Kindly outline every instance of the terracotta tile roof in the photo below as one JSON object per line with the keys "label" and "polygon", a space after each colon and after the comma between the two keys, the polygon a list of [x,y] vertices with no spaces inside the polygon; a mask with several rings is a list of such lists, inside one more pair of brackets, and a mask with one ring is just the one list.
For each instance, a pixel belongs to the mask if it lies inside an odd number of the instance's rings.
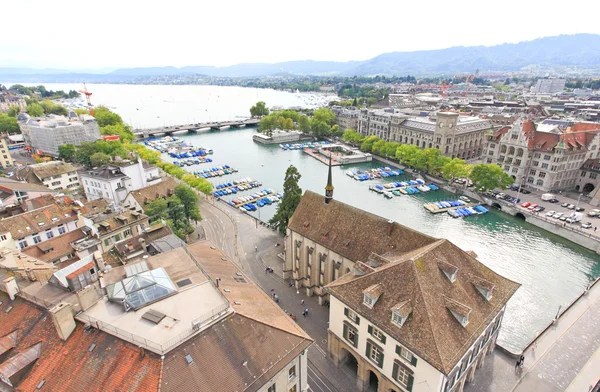
{"label": "terracotta tile roof", "polygon": [[[46,241],[23,249],[22,252],[45,262],[53,262],[58,260],[61,258],[74,252],[74,248],[70,244],[85,237],[85,233],[81,230],[77,229]],[[44,249],[52,249],[49,251],[44,251]]]}
{"label": "terracotta tile roof", "polygon": [[493,133],[493,137],[497,140],[498,140],[502,137],[501,136],[508,132],[511,128],[512,127],[506,126],[497,130]]}
{"label": "terracotta tile roof", "polygon": [[[223,321],[218,323],[196,337],[168,353],[164,361],[161,386],[161,392],[189,392],[198,391],[223,392],[240,391],[252,392],[257,391],[292,360],[308,348],[312,341],[239,314],[233,314]],[[188,364],[185,355],[190,355],[193,362]]]}
{"label": "terracotta tile roof", "polygon": [[83,266],[72,272],[65,277],[68,279],[72,279],[87,270],[94,268],[95,264],[93,261]]}
{"label": "terracotta tile roof", "polygon": [[20,182],[11,180],[4,180],[0,182],[0,190],[11,193],[12,195],[15,191],[19,191],[32,192],[30,191],[39,192],[56,193],[56,192],[42,185],[33,184],[24,182]]}
{"label": "terracotta tile roof", "polygon": [[[8,313],[4,312],[10,302],[6,294],[0,292],[0,300],[4,302],[0,307],[0,337],[17,330],[18,335],[18,345],[12,350],[17,354],[38,343],[42,343],[41,355],[21,383],[17,386],[16,391],[35,391],[38,384],[45,379],[43,390],[67,392],[92,391],[120,391],[158,392],[161,367],[161,361],[159,357],[148,352],[141,356],[138,348],[113,336],[97,330],[85,334],[83,325],[78,323],[76,328],[67,341],[62,341],[58,336],[50,316],[47,311],[37,307],[19,298],[12,302],[13,309]],[[96,345],[93,350],[89,351],[92,344]]]}
{"label": "terracotta tile roof", "polygon": [[[376,271],[353,279],[349,279],[350,274],[326,286],[328,292],[414,352],[444,374],[449,374],[460,359],[504,306],[520,285],[499,275],[459,248],[446,240],[439,240],[434,243],[400,257],[393,262],[376,269]],[[413,311],[401,329],[391,322],[391,309],[409,300]],[[363,290],[379,283],[382,288],[382,295],[371,310],[363,304]],[[475,280],[480,283],[482,279],[494,285],[494,294],[488,301],[482,296],[474,285]],[[464,328],[447,309],[448,304],[462,312],[470,307],[469,322]],[[454,283],[450,282],[439,266],[453,265],[458,269]]]}
{"label": "terracotta tile roof", "polygon": [[4,354],[13,348],[16,347],[17,343],[17,335],[18,337],[17,331],[14,331],[10,333],[1,337],[0,338],[0,356]]}
{"label": "terracotta tile roof", "polygon": [[145,204],[151,202],[160,197],[165,198],[169,197],[174,191],[178,184],[173,177],[167,177],[160,182],[156,184],[130,192],[130,195],[132,195],[140,206],[144,209]]}
{"label": "terracotta tile roof", "polygon": [[592,141],[600,132],[600,124],[594,123],[576,123],[566,129],[564,133],[545,132],[537,131],[535,125],[531,120],[523,121],[522,130],[528,142],[528,149],[533,150],[550,151],[555,148],[574,149],[586,149]]}
{"label": "terracotta tile roof", "polygon": [[85,213],[95,210],[101,211],[107,204],[105,200],[97,200],[86,203],[83,208],[75,204],[56,203],[52,205],[0,220],[0,230],[9,231],[14,239],[17,240],[32,234],[42,232],[49,228],[77,220],[78,212]]}
{"label": "terracotta tile roof", "polygon": [[[386,219],[333,199],[328,205],[323,202],[325,197],[308,190],[304,194],[288,225],[291,230],[353,261],[366,261],[372,252],[382,255],[389,251],[406,252],[433,243],[436,239]],[[324,238],[321,234],[328,232],[328,236]],[[386,234],[391,224],[390,235]]]}
{"label": "terracotta tile roof", "polygon": [[[135,222],[140,221],[147,220],[147,216],[143,214],[139,214],[136,218],[134,211],[125,211],[111,214],[107,216],[103,214],[96,217],[90,217],[99,229],[99,233],[101,237],[109,235],[116,230],[118,230],[125,226],[134,224]],[[124,216],[125,221],[119,218]],[[105,227],[104,224],[108,224],[110,226]]]}

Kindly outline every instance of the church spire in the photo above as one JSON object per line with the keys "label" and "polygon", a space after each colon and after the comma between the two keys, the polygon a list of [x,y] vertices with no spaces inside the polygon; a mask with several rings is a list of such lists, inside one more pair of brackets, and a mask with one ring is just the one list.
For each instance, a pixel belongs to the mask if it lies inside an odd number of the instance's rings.
{"label": "church spire", "polygon": [[333,198],[333,192],[334,188],[332,182],[332,165],[331,152],[330,150],[329,160],[328,175],[328,179],[327,184],[325,188],[325,203],[328,204]]}

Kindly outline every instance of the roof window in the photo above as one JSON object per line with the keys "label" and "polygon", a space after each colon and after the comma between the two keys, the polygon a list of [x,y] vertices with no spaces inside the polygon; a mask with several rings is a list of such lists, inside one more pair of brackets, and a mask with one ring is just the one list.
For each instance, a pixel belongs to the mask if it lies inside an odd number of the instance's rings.
{"label": "roof window", "polygon": [[471,308],[455,300],[445,296],[443,296],[444,303],[445,307],[449,310],[459,323],[465,328],[468,324],[469,320],[469,316],[472,310]]}
{"label": "roof window", "polygon": [[383,289],[381,284],[376,284],[369,287],[363,291],[363,304],[368,307],[372,309],[381,295]]}
{"label": "roof window", "polygon": [[471,276],[471,281],[477,290],[486,300],[486,301],[490,301],[493,295],[493,291],[496,286],[492,283],[483,279],[475,276]]}
{"label": "roof window", "polygon": [[458,267],[443,261],[438,261],[437,264],[440,269],[448,279],[452,284],[456,280],[458,269]]}
{"label": "roof window", "polygon": [[413,310],[410,300],[406,300],[397,304],[391,308],[392,314],[391,321],[399,327],[402,327],[406,321]]}

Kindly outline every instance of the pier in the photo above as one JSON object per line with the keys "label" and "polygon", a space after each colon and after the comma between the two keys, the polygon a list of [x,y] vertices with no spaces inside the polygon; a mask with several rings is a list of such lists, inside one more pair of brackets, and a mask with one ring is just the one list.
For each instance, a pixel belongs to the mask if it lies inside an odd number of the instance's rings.
{"label": "pier", "polygon": [[172,135],[176,132],[180,132],[184,131],[191,132],[196,132],[199,130],[206,129],[219,130],[225,128],[236,128],[248,126],[255,126],[260,123],[260,119],[246,119],[248,120],[236,121],[212,122],[200,123],[196,123],[180,125],[164,127],[136,129],[133,132],[137,138],[141,139],[163,134],[168,135]]}

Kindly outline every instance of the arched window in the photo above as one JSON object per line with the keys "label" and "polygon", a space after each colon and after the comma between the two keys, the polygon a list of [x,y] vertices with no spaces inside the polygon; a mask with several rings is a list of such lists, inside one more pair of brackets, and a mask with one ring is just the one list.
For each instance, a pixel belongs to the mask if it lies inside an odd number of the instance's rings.
{"label": "arched window", "polygon": [[521,148],[520,147],[517,151],[517,157],[522,157],[523,155],[523,149]]}
{"label": "arched window", "polygon": [[429,143],[429,148],[432,148],[432,143]]}
{"label": "arched window", "polygon": [[528,183],[529,183],[533,184],[534,182],[534,178],[532,177],[528,177],[527,182]]}
{"label": "arched window", "polygon": [[445,149],[445,154],[448,154],[449,152],[449,146],[446,146]]}
{"label": "arched window", "polygon": [[500,152],[502,153],[506,153],[507,149],[506,145],[502,145],[501,150]]}
{"label": "arched window", "polygon": [[538,179],[536,183],[536,185],[541,186],[543,186],[544,182],[542,181],[544,180]]}
{"label": "arched window", "polygon": [[414,144],[414,140],[412,137],[410,140],[410,144]]}
{"label": "arched window", "polygon": [[513,155],[515,152],[515,148],[511,146],[508,151],[509,156],[510,155]]}
{"label": "arched window", "polygon": [[422,143],[422,148],[425,148],[426,147],[426,143],[424,140]]}

